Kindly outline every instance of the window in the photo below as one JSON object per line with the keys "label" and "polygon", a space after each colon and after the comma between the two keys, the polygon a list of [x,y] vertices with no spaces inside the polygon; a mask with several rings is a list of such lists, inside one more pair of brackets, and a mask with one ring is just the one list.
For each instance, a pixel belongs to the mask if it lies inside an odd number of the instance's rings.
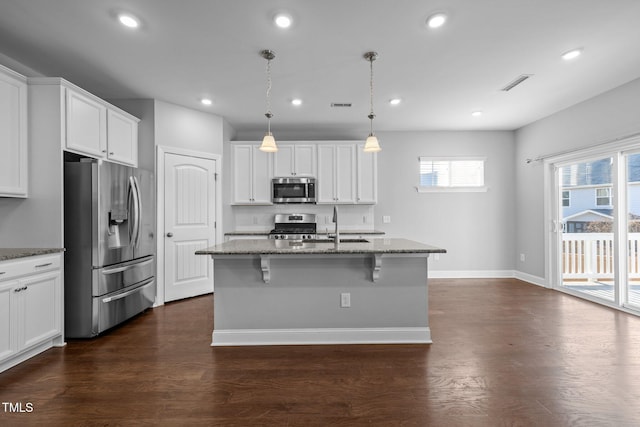
{"label": "window", "polygon": [[611,206],[611,188],[607,187],[603,187],[605,188],[597,188],[596,191],[596,205],[599,206]]}
{"label": "window", "polygon": [[570,205],[570,191],[562,191],[562,206],[565,207],[569,207]]}
{"label": "window", "polygon": [[418,191],[422,192],[437,191],[486,191],[484,180],[484,173],[485,159],[479,158],[449,158],[419,157],[419,184]]}

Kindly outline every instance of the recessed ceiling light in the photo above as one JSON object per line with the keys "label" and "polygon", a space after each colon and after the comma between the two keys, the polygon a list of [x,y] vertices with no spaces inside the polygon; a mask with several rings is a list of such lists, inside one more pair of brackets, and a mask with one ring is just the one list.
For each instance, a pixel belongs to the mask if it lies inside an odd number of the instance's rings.
{"label": "recessed ceiling light", "polygon": [[398,105],[403,101],[399,98],[394,98],[389,101],[390,106],[391,105],[394,106]]}
{"label": "recessed ceiling light", "polygon": [[139,19],[132,15],[127,13],[122,13],[118,15],[118,19],[121,24],[129,28],[130,28],[134,29],[139,27],[140,23]]}
{"label": "recessed ceiling light", "polygon": [[427,18],[427,25],[431,28],[438,28],[442,26],[446,23],[447,19],[447,15],[443,13],[436,13]]}
{"label": "recessed ceiling light", "polygon": [[285,13],[280,13],[274,16],[274,22],[278,27],[283,28],[289,28],[292,24],[292,17],[289,15]]}
{"label": "recessed ceiling light", "polygon": [[567,60],[575,59],[581,55],[583,50],[582,48],[579,48],[568,51],[561,55],[562,59]]}
{"label": "recessed ceiling light", "polygon": [[213,105],[212,104],[212,100],[208,98],[202,98],[200,102],[204,105],[207,106]]}
{"label": "recessed ceiling light", "polygon": [[302,100],[297,98],[291,100],[291,104],[295,106],[299,106],[302,105]]}
{"label": "recessed ceiling light", "polygon": [[475,111],[470,114],[474,117],[479,117],[483,115],[483,112],[481,111]]}

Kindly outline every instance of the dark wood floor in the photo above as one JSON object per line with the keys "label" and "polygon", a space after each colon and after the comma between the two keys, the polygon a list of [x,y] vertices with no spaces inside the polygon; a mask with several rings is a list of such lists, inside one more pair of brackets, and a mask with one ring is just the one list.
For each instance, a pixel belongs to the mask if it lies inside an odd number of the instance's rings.
{"label": "dark wood floor", "polygon": [[477,280],[432,280],[430,286],[430,317],[433,345],[309,346],[213,348],[209,346],[212,326],[212,295],[174,303],[147,312],[97,340],[70,341],[65,348],[53,349],[0,375],[0,402],[32,403],[31,413],[9,414],[0,405],[0,425],[86,426],[90,425],[325,426],[345,425],[486,426],[640,426],[640,319],[566,295],[511,279]]}

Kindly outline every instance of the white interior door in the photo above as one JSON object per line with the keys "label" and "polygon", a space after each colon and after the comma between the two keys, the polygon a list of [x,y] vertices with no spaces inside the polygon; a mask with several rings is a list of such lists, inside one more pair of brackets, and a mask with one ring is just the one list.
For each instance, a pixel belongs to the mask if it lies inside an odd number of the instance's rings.
{"label": "white interior door", "polygon": [[194,255],[196,251],[216,244],[216,187],[215,183],[217,166],[216,160],[169,153],[164,154],[164,226],[165,256],[164,261],[165,302],[213,292],[213,264],[208,256]]}

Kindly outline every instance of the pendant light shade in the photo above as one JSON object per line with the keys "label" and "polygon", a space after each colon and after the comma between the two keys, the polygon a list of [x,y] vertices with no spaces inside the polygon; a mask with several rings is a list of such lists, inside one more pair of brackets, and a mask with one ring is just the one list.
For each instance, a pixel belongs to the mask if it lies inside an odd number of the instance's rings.
{"label": "pendant light shade", "polygon": [[271,50],[262,50],[260,53],[263,58],[267,60],[267,65],[266,69],[267,79],[266,104],[267,110],[265,114],[267,118],[268,129],[259,148],[259,150],[266,152],[274,152],[278,151],[275,139],[270,129],[270,121],[273,116],[271,112],[270,98],[272,82],[271,81],[271,62],[275,57],[275,52]]}
{"label": "pendant light shade", "polygon": [[261,146],[258,148],[262,151],[267,152],[276,152],[278,149],[274,138],[271,132],[268,132],[264,137]]}
{"label": "pendant light shade", "polygon": [[373,109],[373,61],[377,59],[378,54],[372,51],[364,54],[365,59],[370,62],[370,112],[368,116],[370,120],[370,131],[369,135],[366,140],[363,150],[365,152],[378,152],[382,150],[379,144],[378,140],[373,131],[373,120],[375,116]]}
{"label": "pendant light shade", "polygon": [[377,152],[381,151],[381,148],[379,144],[378,140],[376,136],[372,134],[371,134],[367,137],[363,150],[365,152]]}

